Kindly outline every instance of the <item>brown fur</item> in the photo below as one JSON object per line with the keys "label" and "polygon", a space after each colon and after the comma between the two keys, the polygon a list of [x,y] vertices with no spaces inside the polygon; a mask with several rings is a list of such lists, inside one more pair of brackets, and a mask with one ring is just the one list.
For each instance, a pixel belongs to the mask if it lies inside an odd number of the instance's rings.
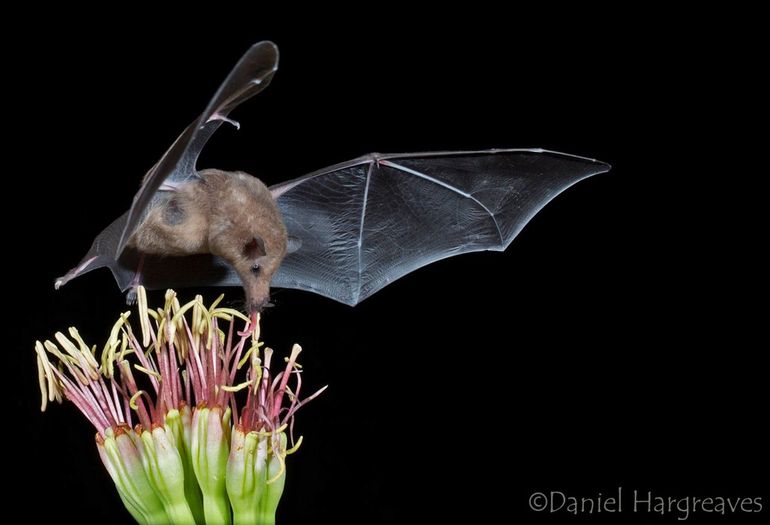
{"label": "brown fur", "polygon": [[[242,172],[228,172],[213,169],[200,171],[200,179],[183,184],[176,191],[164,192],[168,196],[151,210],[127,243],[143,253],[165,255],[186,255],[210,253],[221,257],[230,263],[241,279],[246,294],[247,308],[250,312],[259,311],[269,300],[270,280],[285,256],[287,245],[287,233],[277,206],[268,188],[259,179]],[[255,264],[259,266],[258,272],[253,270]]]}

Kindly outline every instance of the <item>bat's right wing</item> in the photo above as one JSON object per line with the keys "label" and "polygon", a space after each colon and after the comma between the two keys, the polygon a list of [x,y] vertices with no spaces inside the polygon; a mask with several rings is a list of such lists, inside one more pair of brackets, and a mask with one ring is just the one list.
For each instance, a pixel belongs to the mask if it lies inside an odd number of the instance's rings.
{"label": "bat's right wing", "polygon": [[298,239],[296,251],[287,255],[272,282],[273,286],[311,291],[349,305],[354,305],[388,284],[425,265],[450,256],[481,250],[504,250],[532,217],[558,194],[582,179],[609,170],[609,165],[591,159],[542,150],[511,149],[487,151],[370,155],[331,167],[271,188],[280,208],[290,237]]}
{"label": "bat's right wing", "polygon": [[[109,267],[122,291],[127,289],[136,275],[138,258],[126,248],[126,243],[156,199],[158,190],[165,184],[170,187],[180,184],[196,176],[196,163],[200,153],[209,139],[224,121],[239,125],[228,118],[228,114],[236,107],[268,86],[278,66],[278,49],[272,42],[264,41],[253,45],[242,57],[221,85],[200,117],[188,126],[160,159],[147,173],[129,211],[113,222],[95,238],[90,250],[77,266],[55,281],[58,288],[72,279],[97,268]],[[146,278],[150,278],[156,270],[162,275],[163,265],[151,258],[145,261]],[[223,271],[221,261],[217,261],[210,273],[218,279]],[[203,260],[199,266],[208,268],[212,265]],[[159,277],[158,282],[166,282]]]}

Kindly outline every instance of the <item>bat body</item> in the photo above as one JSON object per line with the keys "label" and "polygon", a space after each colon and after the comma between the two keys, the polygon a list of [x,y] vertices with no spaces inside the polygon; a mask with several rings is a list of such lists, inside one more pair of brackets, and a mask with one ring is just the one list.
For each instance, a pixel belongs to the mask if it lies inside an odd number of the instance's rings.
{"label": "bat body", "polygon": [[399,154],[369,154],[269,188],[246,173],[196,169],[197,158],[207,141],[223,122],[239,125],[227,117],[234,108],[266,87],[277,69],[278,50],[271,42],[261,42],[251,47],[227,77],[201,116],[189,126],[145,177],[130,210],[110,224],[95,240],[81,263],[55,282],[57,288],[75,277],[99,267],[110,267],[122,291],[143,284],[146,288],[243,285],[249,312],[257,312],[268,302],[270,286],[305,289],[353,306],[406,273],[443,258],[477,250],[504,250],[529,220],[553,198],[579,180],[610,170],[608,165],[591,159],[537,149],[517,149]]}
{"label": "bat body", "polygon": [[226,260],[237,274],[245,290],[247,310],[260,311],[268,303],[271,279],[284,257],[287,245],[287,233],[276,203],[269,189],[255,177],[242,172],[227,172],[219,170],[201,170],[196,178],[160,192],[161,197],[148,213],[129,238],[127,245],[144,254],[181,257],[199,254],[209,254]]}

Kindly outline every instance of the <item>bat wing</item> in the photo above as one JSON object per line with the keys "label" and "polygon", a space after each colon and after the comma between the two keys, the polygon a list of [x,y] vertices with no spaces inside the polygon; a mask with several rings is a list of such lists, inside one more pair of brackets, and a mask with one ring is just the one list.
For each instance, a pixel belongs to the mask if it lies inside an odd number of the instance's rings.
{"label": "bat wing", "polygon": [[538,149],[511,149],[465,152],[445,152],[406,154],[373,154],[328,168],[271,188],[281,210],[289,235],[298,241],[296,251],[287,255],[273,280],[273,286],[311,291],[349,305],[355,305],[388,284],[421,267],[444,258],[469,252],[488,250],[503,251],[535,214],[560,193],[583,178],[610,170],[610,165],[590,159]]}
{"label": "bat wing", "polygon": [[126,212],[95,238],[89,251],[79,264],[65,275],[54,282],[56,289],[78,276],[98,268],[106,267],[111,270],[121,291],[129,289],[135,282],[137,271],[141,270],[139,283],[150,289],[157,289],[169,287],[179,288],[191,286],[234,286],[240,283],[238,276],[224,260],[218,257],[208,254],[179,257],[159,256],[145,254],[142,259],[139,253],[131,248],[124,249],[118,258],[113,257],[122,233],[125,227],[129,212]]}
{"label": "bat wing", "polygon": [[[264,41],[253,45],[242,57],[221,85],[200,117],[188,126],[160,159],[147,173],[129,211],[111,224],[96,237],[90,250],[77,266],[55,282],[56,288],[81,275],[97,268],[109,267],[122,291],[127,289],[136,275],[138,256],[125,246],[146,213],[158,198],[158,192],[163,184],[172,187],[197,176],[196,163],[200,153],[211,136],[224,121],[239,125],[228,118],[229,113],[236,107],[268,86],[278,66],[278,48],[271,42]],[[198,275],[211,280],[221,280],[226,268],[224,262],[210,256],[185,257],[185,266],[195,278],[172,275],[166,270],[174,258],[147,257],[143,262],[142,283],[149,287],[180,286],[187,284],[198,284]]]}
{"label": "bat wing", "polygon": [[237,123],[227,118],[228,114],[236,107],[261,91],[268,86],[278,66],[278,49],[272,42],[264,41],[253,45],[242,57],[221,85],[200,117],[186,128],[162,157],[145,176],[142,186],[135,196],[116,250],[116,258],[122,252],[129,238],[139,224],[156,197],[156,193],[164,183],[172,185],[182,183],[197,176],[196,166],[197,158],[209,139],[223,122],[230,122],[237,127]]}
{"label": "bat wing", "polygon": [[128,212],[126,212],[107,227],[94,240],[90,249],[78,265],[70,270],[65,276],[58,278],[55,282],[56,289],[65,284],[70,280],[89,271],[99,268],[106,267],[110,268],[121,290],[125,290],[128,286],[136,272],[136,264],[131,269],[130,262],[124,259],[122,263],[114,257],[115,251],[126,223]]}

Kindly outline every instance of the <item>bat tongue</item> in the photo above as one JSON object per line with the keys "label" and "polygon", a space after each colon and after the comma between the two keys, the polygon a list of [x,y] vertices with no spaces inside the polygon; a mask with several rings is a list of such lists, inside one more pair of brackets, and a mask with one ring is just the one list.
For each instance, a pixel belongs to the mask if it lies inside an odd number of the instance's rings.
{"label": "bat tongue", "polygon": [[259,313],[255,311],[251,313],[250,319],[248,324],[244,330],[238,332],[238,336],[245,337],[252,335],[255,340],[259,338],[259,325],[260,317]]}

